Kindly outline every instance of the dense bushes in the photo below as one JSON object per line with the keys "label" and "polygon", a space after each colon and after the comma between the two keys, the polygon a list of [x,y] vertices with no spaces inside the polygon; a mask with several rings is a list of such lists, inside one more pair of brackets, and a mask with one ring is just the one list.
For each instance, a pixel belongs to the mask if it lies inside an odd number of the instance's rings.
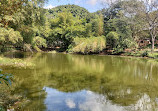
{"label": "dense bushes", "polygon": [[41,47],[39,48],[43,47],[47,47],[46,40],[44,38],[37,36],[33,38],[33,44],[36,46]]}
{"label": "dense bushes", "polygon": [[93,53],[98,53],[102,51],[106,46],[106,41],[104,36],[101,36],[99,37],[82,38],[78,38],[80,37],[74,38],[74,39],[73,43],[69,46],[69,52],[78,53],[86,54]]}
{"label": "dense bushes", "polygon": [[[103,34],[103,19],[102,15],[94,15],[93,18],[90,18],[89,21],[85,19],[87,17],[83,17],[81,18],[77,16],[74,16],[73,13],[67,10],[63,10],[65,11],[58,12],[56,17],[52,19],[53,18],[49,18],[50,23],[50,27],[51,31],[50,30],[50,35],[47,39],[48,46],[51,47],[60,47],[62,49],[67,50],[70,44],[72,44],[74,38],[78,37],[83,38],[90,38],[91,36],[95,36],[95,37],[104,35]],[[53,12],[49,13],[52,14],[57,12]],[[52,10],[54,10],[53,8]]]}
{"label": "dense bushes", "polygon": [[[23,1],[19,0],[0,0],[0,42],[0,47],[1,47],[0,51],[8,51],[8,47],[11,48],[17,47],[19,49],[23,49],[24,44],[30,44],[31,46],[35,45],[33,43],[34,37],[39,36],[45,38],[45,36],[47,33],[48,32],[42,30],[48,29],[47,28],[46,23],[47,19],[45,14],[46,10],[42,8],[42,7],[47,0],[25,0]],[[6,48],[7,48],[7,50],[3,50]],[[39,33],[42,32],[43,34]]]}
{"label": "dense bushes", "polygon": [[128,25],[127,21],[126,21],[121,18],[117,18],[109,20],[106,24],[106,31],[104,32],[108,33],[106,35],[108,44],[110,47],[110,48],[114,50],[114,53],[118,53],[122,52],[126,49],[128,48],[135,47],[136,44],[133,37],[132,36],[132,32],[129,26]]}
{"label": "dense bushes", "polygon": [[11,29],[1,28],[0,29],[0,40],[1,44],[8,44],[13,45],[17,43],[18,42],[22,41],[23,39],[19,32],[18,31],[14,31],[14,29],[9,28]]}
{"label": "dense bushes", "polygon": [[41,51],[40,48],[47,47],[46,40],[44,38],[37,36],[33,38],[33,46],[34,50],[38,51],[39,53]]}
{"label": "dense bushes", "polygon": [[2,52],[6,50],[7,50],[8,47],[12,47],[13,49],[14,46],[18,46],[20,42],[24,41],[23,40],[22,36],[21,35],[18,31],[14,31],[14,29],[10,28],[8,29],[4,28],[0,28],[0,52]]}
{"label": "dense bushes", "polygon": [[112,31],[108,33],[106,37],[107,45],[111,48],[115,48],[117,45],[119,38],[119,34],[118,36],[117,32]]}

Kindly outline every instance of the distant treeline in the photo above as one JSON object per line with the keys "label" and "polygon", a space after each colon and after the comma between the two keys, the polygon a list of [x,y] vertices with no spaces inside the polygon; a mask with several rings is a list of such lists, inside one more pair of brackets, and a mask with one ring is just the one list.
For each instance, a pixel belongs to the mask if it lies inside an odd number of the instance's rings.
{"label": "distant treeline", "polygon": [[157,5],[158,7],[158,2],[154,0],[147,4],[147,2],[136,0],[132,0],[116,1],[110,4],[109,3],[109,7],[93,13],[88,12],[86,9],[76,5],[64,5],[60,6],[50,9],[46,9],[42,8],[46,0],[28,0],[24,1],[18,0],[11,0],[7,1],[3,0],[0,3],[0,21],[0,52],[9,50],[5,46],[16,48],[23,50],[29,47],[24,46],[31,46],[28,48],[36,51],[40,51],[44,48],[50,48],[57,49],[61,51],[66,51],[76,53],[81,53],[85,54],[92,53],[97,53],[101,52],[104,48],[112,50],[115,53],[123,52],[126,48],[134,49],[138,49],[138,42],[140,39],[149,38],[152,44],[152,50],[154,50],[154,43],[158,34],[158,12]]}

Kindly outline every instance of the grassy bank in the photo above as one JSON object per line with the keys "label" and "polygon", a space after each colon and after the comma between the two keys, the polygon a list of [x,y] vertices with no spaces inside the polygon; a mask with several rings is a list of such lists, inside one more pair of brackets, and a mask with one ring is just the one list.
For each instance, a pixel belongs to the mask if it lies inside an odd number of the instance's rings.
{"label": "grassy bank", "polygon": [[13,59],[4,57],[0,57],[0,66],[8,66],[21,68],[32,67],[36,66],[32,63],[32,62],[20,59],[15,58]]}
{"label": "grassy bank", "polygon": [[158,59],[158,52],[144,51],[137,51],[133,52],[126,52],[121,55],[128,56],[141,57],[146,57],[156,59]]}

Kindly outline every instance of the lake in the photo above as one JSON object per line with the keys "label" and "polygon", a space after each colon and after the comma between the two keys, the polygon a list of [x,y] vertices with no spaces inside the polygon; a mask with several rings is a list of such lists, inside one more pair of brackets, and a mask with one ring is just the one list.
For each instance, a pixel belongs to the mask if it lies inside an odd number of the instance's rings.
{"label": "lake", "polygon": [[16,58],[21,58],[26,60],[31,61],[37,66],[33,68],[20,68],[5,67],[3,71],[13,74],[15,79],[13,83],[15,88],[12,93],[20,95],[29,101],[26,105],[21,106],[21,111],[154,111],[158,111],[158,63],[151,59],[134,58],[126,57],[105,56],[93,55],[77,55],[54,53],[39,53],[35,54],[20,54],[6,55],[7,57]]}

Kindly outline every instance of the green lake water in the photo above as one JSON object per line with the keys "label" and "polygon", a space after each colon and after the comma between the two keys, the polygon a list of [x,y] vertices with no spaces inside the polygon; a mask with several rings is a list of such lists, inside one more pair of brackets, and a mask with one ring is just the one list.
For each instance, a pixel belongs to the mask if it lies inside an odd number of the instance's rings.
{"label": "green lake water", "polygon": [[30,101],[20,109],[23,111],[158,111],[158,63],[151,59],[134,58],[124,57],[107,56],[89,55],[81,55],[61,54],[57,53],[55,54],[49,53],[25,54],[18,54],[10,55],[6,55],[7,57],[16,58],[21,58],[33,62],[37,67],[24,69],[22,68],[17,68],[5,67],[3,71],[10,73],[14,75],[15,81],[13,82],[14,86],[13,94],[20,95]]}

